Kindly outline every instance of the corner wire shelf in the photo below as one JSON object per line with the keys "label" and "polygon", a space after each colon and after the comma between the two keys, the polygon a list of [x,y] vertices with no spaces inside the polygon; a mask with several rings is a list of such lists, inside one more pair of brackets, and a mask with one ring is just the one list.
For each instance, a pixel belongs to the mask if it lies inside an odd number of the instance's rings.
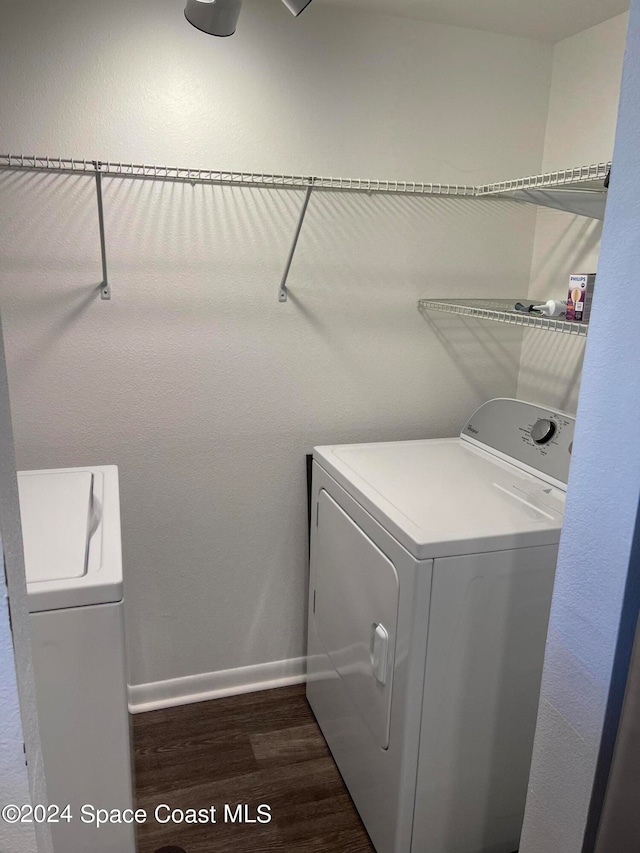
{"label": "corner wire shelf", "polygon": [[476,196],[482,196],[509,193],[516,191],[543,189],[557,189],[606,193],[603,183],[611,167],[611,161],[585,166],[580,166],[568,169],[545,173],[544,174],[476,186]]}
{"label": "corner wire shelf", "polygon": [[568,169],[496,183],[483,185],[476,188],[476,196],[481,197],[501,197],[576,214],[603,221],[605,215],[607,191],[604,185],[611,166],[610,161]]}
{"label": "corner wire shelf", "polygon": [[14,154],[0,154],[0,170],[27,171],[41,171],[66,174],[83,174],[95,178],[103,278],[100,289],[102,299],[108,300],[112,297],[108,277],[102,194],[103,177],[167,181],[187,183],[305,190],[305,195],[285,269],[278,291],[278,301],[287,302],[287,280],[312,192],[322,190],[427,196],[477,197],[508,197],[521,201],[555,208],[599,219],[603,219],[606,194],[603,183],[611,164],[601,163],[502,182],[475,186],[454,184],[407,181],[256,173],[257,172],[207,170],[144,164],[136,164],[102,160]]}
{"label": "corner wire shelf", "polygon": [[437,311],[484,320],[490,320],[522,327],[533,328],[563,333],[579,337],[587,336],[588,323],[569,321],[559,318],[553,318],[517,311],[513,308],[517,301],[530,302],[530,300],[466,299],[442,299],[438,300],[424,299],[419,300],[418,307],[420,311]]}

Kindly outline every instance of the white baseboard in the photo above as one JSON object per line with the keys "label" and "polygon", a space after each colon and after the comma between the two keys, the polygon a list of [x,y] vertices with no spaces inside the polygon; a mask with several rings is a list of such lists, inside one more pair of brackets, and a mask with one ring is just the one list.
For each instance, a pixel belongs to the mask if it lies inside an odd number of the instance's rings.
{"label": "white baseboard", "polygon": [[137,685],[129,685],[128,690],[129,712],[134,714],[230,696],[276,688],[306,682],[306,657],[301,657],[250,666]]}

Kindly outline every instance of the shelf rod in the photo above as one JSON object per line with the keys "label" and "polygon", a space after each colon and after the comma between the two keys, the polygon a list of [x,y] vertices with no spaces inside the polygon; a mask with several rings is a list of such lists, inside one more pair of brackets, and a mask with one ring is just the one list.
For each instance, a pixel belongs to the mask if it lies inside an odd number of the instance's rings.
{"label": "shelf rod", "polygon": [[311,182],[306,190],[305,197],[297,225],[296,231],[280,285],[278,293],[278,298],[279,302],[286,302],[288,297],[286,283],[295,253],[297,245],[304,221],[311,195],[314,187]]}
{"label": "shelf rod", "polygon": [[102,273],[102,281],[100,287],[102,300],[111,300],[111,289],[108,278],[105,231],[102,192],[102,175],[100,169],[100,163],[95,160],[95,174],[98,217],[101,251]]}

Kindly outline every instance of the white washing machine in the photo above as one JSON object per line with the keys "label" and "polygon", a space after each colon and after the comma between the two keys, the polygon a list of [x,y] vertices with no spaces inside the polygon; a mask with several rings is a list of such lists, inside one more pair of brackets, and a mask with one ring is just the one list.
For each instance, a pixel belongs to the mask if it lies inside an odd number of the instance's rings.
{"label": "white washing machine", "polygon": [[557,411],[510,399],[496,399],[478,408],[457,438],[315,448],[313,470],[307,697],[377,853],[513,853],[519,845],[536,718],[545,643],[575,419]]}
{"label": "white washing machine", "polygon": [[109,824],[96,828],[95,824],[81,822],[81,810],[84,805],[105,809],[125,809],[133,806],[132,758],[127,697],[123,613],[123,594],[118,474],[116,466],[20,472],[18,476],[38,714],[49,801],[62,809],[69,804],[72,819],[51,823],[55,853],[136,853],[135,834],[131,825]]}

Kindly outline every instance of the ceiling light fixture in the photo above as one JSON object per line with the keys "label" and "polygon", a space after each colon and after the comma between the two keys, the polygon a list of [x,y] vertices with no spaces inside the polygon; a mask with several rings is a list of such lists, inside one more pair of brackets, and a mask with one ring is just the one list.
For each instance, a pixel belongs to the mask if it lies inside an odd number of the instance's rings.
{"label": "ceiling light fixture", "polygon": [[185,16],[189,23],[198,29],[208,34],[222,37],[231,36],[235,32],[238,19],[242,6],[242,0],[187,0],[185,10]]}
{"label": "ceiling light fixture", "polygon": [[[223,37],[229,36],[234,34],[242,6],[242,0],[186,0],[185,15],[188,22],[198,29],[208,34]],[[294,16],[297,16],[310,4],[311,0],[281,0]]]}

